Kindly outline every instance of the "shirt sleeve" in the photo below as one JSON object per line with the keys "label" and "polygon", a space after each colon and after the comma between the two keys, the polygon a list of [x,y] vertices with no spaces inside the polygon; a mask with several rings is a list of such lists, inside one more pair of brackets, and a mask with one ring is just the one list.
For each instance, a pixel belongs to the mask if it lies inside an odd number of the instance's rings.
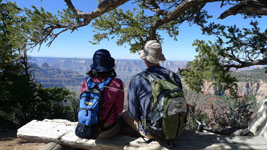
{"label": "shirt sleeve", "polygon": [[119,80],[119,84],[118,89],[121,89],[116,92],[118,92],[117,96],[116,107],[116,115],[118,115],[122,112],[124,103],[124,95],[123,88],[124,90],[123,85],[123,84],[121,80]]}
{"label": "shirt sleeve", "polygon": [[181,80],[179,76],[175,73],[174,74],[174,79],[178,86],[182,88],[180,89],[183,89]]}
{"label": "shirt sleeve", "polygon": [[87,89],[88,88],[87,85],[86,77],[83,81],[80,89],[80,93],[81,93]]}
{"label": "shirt sleeve", "polygon": [[137,95],[137,86],[135,85],[138,85],[136,78],[136,76],[134,76],[130,82],[128,92],[128,112],[131,117],[136,120],[140,120],[141,112],[140,113],[140,108],[139,99]]}

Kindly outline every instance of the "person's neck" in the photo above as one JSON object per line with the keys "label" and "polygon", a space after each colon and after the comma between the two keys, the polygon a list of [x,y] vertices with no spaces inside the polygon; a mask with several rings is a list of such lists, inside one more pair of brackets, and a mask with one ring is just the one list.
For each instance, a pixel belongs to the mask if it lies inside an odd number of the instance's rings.
{"label": "person's neck", "polygon": [[147,64],[147,68],[154,66],[160,66],[160,64]]}

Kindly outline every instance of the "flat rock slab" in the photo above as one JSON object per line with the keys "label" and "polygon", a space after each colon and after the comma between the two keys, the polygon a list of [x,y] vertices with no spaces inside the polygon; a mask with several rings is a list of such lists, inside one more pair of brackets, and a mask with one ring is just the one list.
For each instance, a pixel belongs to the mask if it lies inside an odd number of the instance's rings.
{"label": "flat rock slab", "polygon": [[[158,149],[163,150],[168,148],[163,147],[154,141],[148,144],[141,138],[125,136],[120,135],[112,138],[106,139],[102,139],[92,140],[82,139],[77,137],[74,132],[77,122],[72,122],[65,120],[58,120],[60,119],[50,120],[46,119],[41,121],[34,120],[17,130],[17,136],[24,139],[33,141],[52,142],[73,147],[85,149],[104,150],[102,149],[112,150],[112,149],[116,150],[120,149],[129,150],[139,150]],[[189,150],[193,150],[204,149],[204,150],[225,149],[258,149],[267,150],[267,141],[263,137],[259,136],[238,136],[232,137],[228,136],[224,136],[208,133],[197,133],[193,131],[185,130],[176,144],[177,147],[175,149]]]}

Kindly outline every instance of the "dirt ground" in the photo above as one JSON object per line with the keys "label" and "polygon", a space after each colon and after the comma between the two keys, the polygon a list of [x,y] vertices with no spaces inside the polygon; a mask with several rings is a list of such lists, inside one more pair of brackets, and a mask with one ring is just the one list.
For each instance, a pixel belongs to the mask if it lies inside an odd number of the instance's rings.
{"label": "dirt ground", "polygon": [[16,138],[16,131],[9,131],[11,132],[4,131],[0,131],[0,150],[37,150],[42,148],[46,143],[34,143],[19,139],[20,138]]}

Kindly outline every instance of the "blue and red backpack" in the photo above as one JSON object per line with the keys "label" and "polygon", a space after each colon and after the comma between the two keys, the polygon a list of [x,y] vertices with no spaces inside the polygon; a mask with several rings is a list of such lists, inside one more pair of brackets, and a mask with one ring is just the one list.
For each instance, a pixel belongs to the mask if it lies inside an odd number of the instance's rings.
{"label": "blue and red backpack", "polygon": [[103,98],[103,92],[104,88],[108,85],[113,78],[112,77],[108,77],[107,79],[102,82],[98,83],[94,82],[88,76],[87,81],[87,83],[88,89],[81,93],[80,96],[80,100],[78,116],[78,123],[75,130],[75,133],[78,137],[88,139],[95,139],[104,128],[103,129],[104,124],[108,117],[111,112],[112,108],[110,110],[107,115],[105,119],[102,119],[101,114],[102,114]]}

